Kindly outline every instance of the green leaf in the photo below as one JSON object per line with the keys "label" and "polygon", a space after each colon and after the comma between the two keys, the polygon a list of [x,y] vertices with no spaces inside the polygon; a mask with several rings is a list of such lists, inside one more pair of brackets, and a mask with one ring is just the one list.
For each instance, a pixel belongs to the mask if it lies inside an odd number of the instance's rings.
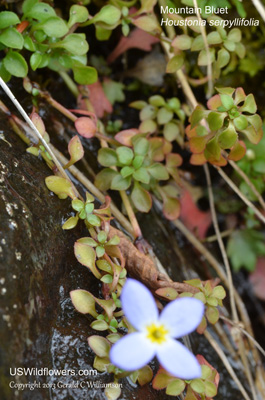
{"label": "green leaf", "polygon": [[[0,61],[0,77],[6,82],[8,82],[10,80],[11,76],[11,74],[5,69],[3,61]],[[38,149],[37,152],[38,154]]]}
{"label": "green leaf", "polygon": [[157,113],[157,109],[156,107],[151,105],[152,104],[148,104],[141,110],[139,116],[141,121],[152,119],[154,119],[155,118]]}
{"label": "green leaf", "polygon": [[215,384],[214,383],[209,381],[205,381],[204,383],[205,387],[205,395],[210,398],[214,397],[215,395],[216,397],[217,392],[217,388]]}
{"label": "green leaf", "polygon": [[95,185],[99,190],[104,191],[108,190],[110,188],[113,178],[119,173],[109,168],[105,168],[96,175],[95,181]]}
{"label": "green leaf", "polygon": [[66,230],[73,229],[77,224],[79,219],[78,216],[73,217],[73,216],[71,217],[63,224],[62,229]]}
{"label": "green leaf", "polygon": [[175,379],[167,385],[166,392],[167,395],[176,396],[180,395],[183,391],[184,390],[186,385],[184,381],[180,379]]}
{"label": "green leaf", "polygon": [[200,393],[204,393],[205,389],[205,386],[202,380],[200,379],[195,379],[191,381],[190,385],[192,389],[196,392],[200,394]]}
{"label": "green leaf", "polygon": [[101,225],[101,221],[99,217],[93,214],[90,214],[86,216],[86,219],[87,221],[90,225],[99,227]]}
{"label": "green leaf", "polygon": [[233,29],[229,32],[227,37],[228,39],[229,40],[233,42],[240,42],[242,37],[241,30],[237,28],[235,28]]}
{"label": "green leaf", "polygon": [[90,20],[90,23],[102,22],[108,25],[115,25],[119,20],[121,16],[121,11],[116,7],[112,5],[107,5],[103,7],[102,7],[98,13]]}
{"label": "green leaf", "polygon": [[51,17],[56,17],[56,14],[54,8],[49,5],[49,4],[41,2],[37,2],[32,8],[30,3],[34,3],[30,1],[26,8],[25,15],[27,19],[31,18],[39,21],[42,22],[50,18]]}
{"label": "green leaf", "polygon": [[36,45],[33,41],[29,36],[26,36],[24,39],[24,48],[26,48],[28,50],[32,52],[35,52],[36,50]]}
{"label": "green leaf", "polygon": [[70,9],[69,16],[68,27],[70,28],[76,23],[82,23],[88,20],[89,14],[87,8],[83,6],[79,5],[72,5]]}
{"label": "green leaf", "polygon": [[218,142],[221,148],[224,149],[230,149],[236,142],[238,138],[237,134],[233,125],[231,123],[218,137]]}
{"label": "green leaf", "polygon": [[82,201],[78,199],[74,199],[76,200],[72,200],[72,207],[75,211],[79,212],[83,210],[84,206],[84,205],[83,201]]}
{"label": "green leaf", "polygon": [[70,160],[64,168],[67,168],[83,158],[84,154],[84,150],[81,142],[79,137],[76,134],[70,141],[68,145],[68,151],[70,155]]}
{"label": "green leaf", "polygon": [[38,52],[36,52],[32,54],[30,58],[30,64],[33,71],[34,71],[38,68],[41,63],[42,59],[42,54]]}
{"label": "green leaf", "polygon": [[211,324],[216,324],[219,319],[219,312],[217,308],[216,307],[208,306],[206,310],[206,316],[208,320]]}
{"label": "green leaf", "polygon": [[174,114],[173,113],[173,112],[164,107],[160,108],[157,114],[157,118],[158,124],[163,125],[167,123],[172,120]]}
{"label": "green leaf", "polygon": [[111,189],[114,190],[126,190],[130,187],[131,183],[131,177],[124,178],[119,174],[113,178],[113,179],[111,183]]}
{"label": "green leaf", "polygon": [[100,280],[104,283],[109,284],[113,282],[113,276],[109,274],[107,274],[103,276]]}
{"label": "green leaf", "polygon": [[43,22],[41,25],[41,29],[44,31],[47,36],[51,37],[60,38],[68,33],[68,28],[65,22],[61,18],[57,17],[51,17]]}
{"label": "green leaf", "polygon": [[227,253],[231,260],[232,265],[234,270],[237,271],[242,267],[245,267],[249,271],[254,271],[256,265],[257,257],[260,256],[265,255],[265,250],[264,237],[262,233],[254,230],[248,229],[237,231],[233,232],[229,239],[227,247]]}
{"label": "green leaf", "polygon": [[57,47],[63,48],[68,51],[72,54],[80,56],[81,55],[83,55],[87,53],[89,48],[88,44],[86,40],[85,34],[81,34],[74,33],[67,35],[62,41],[57,43],[56,46]]}
{"label": "green leaf", "polygon": [[28,13],[34,6],[39,0],[25,0],[22,5],[22,10],[24,14]]}
{"label": "green leaf", "polygon": [[175,220],[179,217],[180,213],[180,203],[178,199],[176,198],[172,198],[166,197],[163,202],[163,213],[168,220]]}
{"label": "green leaf", "polygon": [[95,307],[95,301],[93,296],[87,291],[79,289],[70,292],[70,296],[73,304],[77,311],[83,314],[89,314],[93,316],[95,318],[97,318],[97,313]]}
{"label": "green leaf", "polygon": [[191,125],[191,129],[192,129],[203,119],[205,115],[205,111],[203,110],[201,106],[198,105],[194,110],[191,115],[190,118]]}
{"label": "green leaf", "polygon": [[127,177],[132,175],[134,171],[134,168],[132,167],[127,166],[123,167],[120,171],[120,175],[121,174],[123,178],[127,178]]}
{"label": "green leaf", "polygon": [[184,63],[184,56],[181,52],[180,54],[176,55],[171,58],[167,64],[166,71],[168,73],[174,73],[180,69],[181,69]]}
{"label": "green leaf", "polygon": [[103,331],[107,330],[109,326],[108,325],[106,321],[96,320],[97,321],[93,321],[90,326],[92,327],[92,329],[99,331]]}
{"label": "green leaf", "polygon": [[[166,371],[162,369],[158,371],[158,372],[155,376],[153,382],[153,388],[157,390],[165,389],[168,385],[174,378],[173,376],[172,376]],[[157,289],[160,290],[162,289]]]}
{"label": "green leaf", "polygon": [[224,106],[226,110],[230,110],[233,106],[234,108],[234,102],[232,97],[228,95],[224,94],[220,94],[221,102],[223,106]]}
{"label": "green leaf", "polygon": [[25,77],[28,73],[28,67],[26,62],[23,56],[17,52],[10,50],[9,50],[3,61],[5,69],[12,75],[18,77]]}
{"label": "green leaf", "polygon": [[210,32],[207,36],[207,41],[209,45],[213,45],[218,44],[223,42],[223,41],[218,31],[212,31],[214,32]]}
{"label": "green leaf", "polygon": [[108,357],[109,352],[110,348],[110,344],[108,340],[105,338],[100,336],[94,335],[93,335],[88,338],[88,343],[89,345],[98,357]]}
{"label": "green leaf", "polygon": [[112,105],[117,101],[118,102],[123,102],[125,99],[124,88],[125,88],[124,84],[120,82],[116,82],[112,80],[108,79],[106,79],[103,83],[103,89],[108,99]]}
{"label": "green leaf", "polygon": [[155,163],[148,168],[148,172],[157,180],[167,180],[169,179],[169,175],[165,166],[159,163]]}
{"label": "green leaf", "polygon": [[133,21],[134,25],[138,27],[140,29],[147,32],[160,32],[161,30],[160,25],[159,25],[157,20],[154,16],[150,15],[145,15],[139,17]]}
{"label": "green leaf", "polygon": [[99,279],[101,278],[101,274],[100,273],[97,269],[95,263],[96,258],[96,254],[92,247],[89,246],[83,243],[77,241],[74,246],[74,249],[75,255],[78,261],[83,265],[90,269],[90,270],[94,275],[95,277]]}
{"label": "green leaf", "polygon": [[17,49],[22,49],[23,47],[24,40],[22,35],[14,28],[11,27],[6,29],[0,34],[0,42],[6,46],[7,47]]}
{"label": "green leaf", "polygon": [[20,19],[18,17],[14,12],[7,11],[4,11],[0,12],[0,28],[1,30],[7,28],[8,28],[13,25],[20,23]]}
{"label": "green leaf", "polygon": [[198,35],[194,40],[191,47],[191,51],[199,51],[203,49],[204,49],[204,41],[202,35]]}
{"label": "green leaf", "polygon": [[230,59],[230,53],[225,49],[223,48],[218,51],[217,60],[217,65],[219,68],[223,68],[224,67],[229,63]]}
{"label": "green leaf", "polygon": [[141,156],[145,156],[147,153],[149,149],[149,144],[148,140],[144,138],[141,138],[139,139],[133,143],[134,150],[135,154]]}
{"label": "green leaf", "polygon": [[[204,49],[200,51],[198,58],[198,65],[200,66],[204,66],[208,65],[208,57],[207,53],[205,49]],[[210,48],[209,51],[209,57],[210,63],[213,63],[215,60],[215,50],[214,48]]]}
{"label": "green leaf", "polygon": [[131,196],[132,201],[137,210],[141,211],[146,213],[150,211],[152,205],[152,201],[151,196],[148,191],[144,189],[141,185],[136,182],[135,183]]}
{"label": "green leaf", "polygon": [[162,96],[158,95],[154,95],[149,98],[149,104],[156,107],[160,107],[165,105],[166,104],[164,98]]}
{"label": "green leaf", "polygon": [[224,42],[224,46],[228,51],[233,52],[235,51],[236,46],[235,42],[226,39]]}
{"label": "green leaf", "polygon": [[150,176],[147,171],[146,168],[140,168],[133,173],[133,178],[136,180],[145,184],[149,184],[150,180]]}
{"label": "green leaf", "polygon": [[139,370],[138,378],[137,378],[140,385],[140,386],[144,386],[145,385],[151,381],[153,377],[153,372],[149,365],[145,366]]}
{"label": "green leaf", "polygon": [[50,191],[54,192],[57,195],[62,197],[59,198],[65,198],[68,196],[72,198],[76,197],[74,192],[73,187],[70,181],[64,178],[57,176],[50,176],[46,178],[45,177],[45,181],[46,185]]}
{"label": "green leaf", "polygon": [[257,110],[257,106],[253,94],[249,94],[245,99],[244,103],[242,107],[240,107],[240,111],[243,112],[247,112],[253,114],[255,114]]}
{"label": "green leaf", "polygon": [[123,165],[130,165],[133,159],[134,155],[133,151],[129,147],[123,146],[121,146],[117,148],[116,153],[118,157],[119,162]]}
{"label": "green leaf", "polygon": [[174,122],[170,122],[164,125],[163,134],[166,140],[170,141],[171,142],[173,141],[179,136],[180,132],[179,126],[175,123]]}
{"label": "green leaf", "polygon": [[219,285],[214,288],[211,296],[218,298],[216,299],[221,299],[221,300],[225,298],[226,297],[226,293],[223,287]]}
{"label": "green leaf", "polygon": [[246,129],[248,125],[248,121],[246,117],[243,115],[238,116],[240,117],[235,118],[233,122],[236,129],[241,130],[242,130]]}
{"label": "green leaf", "polygon": [[116,166],[118,162],[118,158],[116,153],[115,150],[108,148],[101,148],[98,153],[98,162],[102,165],[106,167],[112,166]]}
{"label": "green leaf", "polygon": [[223,126],[224,120],[226,116],[226,113],[221,113],[213,111],[211,112],[210,112],[207,118],[207,121],[209,125],[209,128],[213,131],[218,130]]}
{"label": "green leaf", "polygon": [[191,37],[185,34],[183,34],[176,36],[176,37],[172,42],[171,46],[180,50],[187,50],[191,48],[192,42],[193,41]]}
{"label": "green leaf", "polygon": [[76,82],[82,85],[87,85],[92,84],[96,82],[98,78],[97,70],[95,68],[88,66],[86,66],[80,63],[75,63],[73,67],[74,78]]}

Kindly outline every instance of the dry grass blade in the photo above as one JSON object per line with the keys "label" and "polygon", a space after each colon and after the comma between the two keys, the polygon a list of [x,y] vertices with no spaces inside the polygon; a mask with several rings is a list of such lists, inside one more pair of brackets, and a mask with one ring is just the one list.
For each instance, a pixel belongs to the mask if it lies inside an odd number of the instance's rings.
{"label": "dry grass blade", "polygon": [[[207,164],[205,164],[204,169],[206,177],[209,196],[209,200],[211,213],[214,227],[220,249],[225,267],[229,285],[229,290],[231,307],[233,319],[237,324],[239,321],[235,302],[234,289],[231,270],[228,258],[223,241],[221,236],[219,227],[215,208],[214,199],[209,168]],[[244,344],[240,332],[238,336],[239,349],[241,358],[245,368],[245,372],[252,392],[253,399],[257,400],[257,396],[256,394],[255,387],[245,350]]]}

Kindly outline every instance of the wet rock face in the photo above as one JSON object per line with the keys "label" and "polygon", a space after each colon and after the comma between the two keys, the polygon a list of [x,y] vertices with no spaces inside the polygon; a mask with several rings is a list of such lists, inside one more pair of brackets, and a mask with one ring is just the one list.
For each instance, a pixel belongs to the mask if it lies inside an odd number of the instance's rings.
{"label": "wet rock face", "polygon": [[[61,227],[70,210],[69,201],[62,201],[48,191],[44,183],[45,177],[51,173],[41,160],[25,152],[25,145],[11,130],[4,119],[0,124],[2,131],[0,142],[0,323],[1,329],[0,344],[0,390],[2,400],[46,400],[50,399],[59,400],[105,399],[102,388],[95,387],[113,380],[109,374],[96,373],[92,368],[94,356],[87,343],[87,336],[97,333],[90,328],[90,319],[78,314],[73,308],[69,295],[70,290],[81,288],[89,290],[98,296],[98,284],[89,271],[78,263],[73,254],[73,245],[76,238],[82,236],[82,232],[63,231]],[[155,392],[148,386],[137,389],[124,380],[121,399],[163,399],[169,397],[160,392]],[[26,375],[17,368],[32,368],[32,375]],[[61,376],[56,376],[47,370],[57,369]]]}

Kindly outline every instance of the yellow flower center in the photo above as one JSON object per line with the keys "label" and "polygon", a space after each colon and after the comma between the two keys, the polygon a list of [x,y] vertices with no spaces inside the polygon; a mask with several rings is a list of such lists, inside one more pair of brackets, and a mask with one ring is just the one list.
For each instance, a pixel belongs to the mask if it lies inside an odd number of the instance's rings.
{"label": "yellow flower center", "polygon": [[168,331],[165,327],[164,325],[158,325],[154,323],[152,323],[146,327],[147,329],[147,338],[152,342],[158,344],[160,344],[166,341],[168,333]]}

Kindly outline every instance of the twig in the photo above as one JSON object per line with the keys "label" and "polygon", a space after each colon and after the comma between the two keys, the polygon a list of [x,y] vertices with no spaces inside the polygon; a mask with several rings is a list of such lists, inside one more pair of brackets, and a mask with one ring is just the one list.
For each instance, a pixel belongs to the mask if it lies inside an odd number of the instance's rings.
{"label": "twig", "polygon": [[134,231],[134,235],[137,239],[138,238],[142,237],[142,232],[134,212],[131,204],[129,198],[124,190],[119,191],[119,192],[125,208],[127,212],[128,216]]}
{"label": "twig", "polygon": [[[201,240],[202,242],[206,242],[210,243],[216,241],[218,239],[217,236],[218,235],[213,235],[206,237],[207,238]],[[223,238],[231,235],[232,232],[233,234],[234,229],[230,229],[220,232],[220,236]]]}
{"label": "twig", "polygon": [[263,5],[260,0],[252,0],[252,2],[255,7],[260,15],[265,22],[265,9]]}
{"label": "twig", "polygon": [[238,316],[235,303],[233,282],[231,270],[229,262],[223,241],[221,237],[216,213],[215,208],[211,180],[209,169],[207,164],[205,164],[204,167],[208,189],[209,199],[210,208],[212,217],[213,224],[219,246],[222,256],[226,271],[229,287],[230,300],[233,319],[234,321],[238,322]]}
{"label": "twig", "polygon": [[69,178],[65,171],[53,152],[51,148],[43,138],[41,134],[27,114],[12,92],[8,87],[1,77],[0,78],[0,85],[10,99],[18,110],[27,123],[30,127],[35,133],[47,151],[50,155],[58,170],[65,179],[69,180]]}
{"label": "twig", "polygon": [[237,385],[241,393],[245,400],[251,400],[244,388],[239,379],[235,373],[225,354],[221,348],[211,335],[207,329],[204,333],[204,335],[219,356],[227,370],[230,375]]}
{"label": "twig", "polygon": [[223,316],[220,316],[220,319],[224,319],[223,320],[228,322],[231,325],[235,327],[243,332],[245,336],[247,336],[254,344],[264,357],[265,357],[265,351],[261,346],[254,338],[254,337],[247,332],[239,323],[236,323],[231,320],[230,319]]}
{"label": "twig", "polygon": [[198,6],[197,0],[193,0],[193,2],[196,12],[197,17],[199,21],[200,30],[201,32],[205,48],[207,60],[207,67],[208,87],[208,91],[206,97],[209,98],[212,96],[213,90],[213,85],[212,66],[211,57],[209,47],[207,40],[207,38],[205,26],[203,26],[201,17]]}
{"label": "twig", "polygon": [[238,188],[234,183],[220,167],[215,166],[215,167],[219,173],[223,178],[226,182],[233,190],[243,201],[247,206],[251,208],[257,217],[265,224],[265,218],[263,214],[255,207],[251,201],[247,199],[247,198]]}

